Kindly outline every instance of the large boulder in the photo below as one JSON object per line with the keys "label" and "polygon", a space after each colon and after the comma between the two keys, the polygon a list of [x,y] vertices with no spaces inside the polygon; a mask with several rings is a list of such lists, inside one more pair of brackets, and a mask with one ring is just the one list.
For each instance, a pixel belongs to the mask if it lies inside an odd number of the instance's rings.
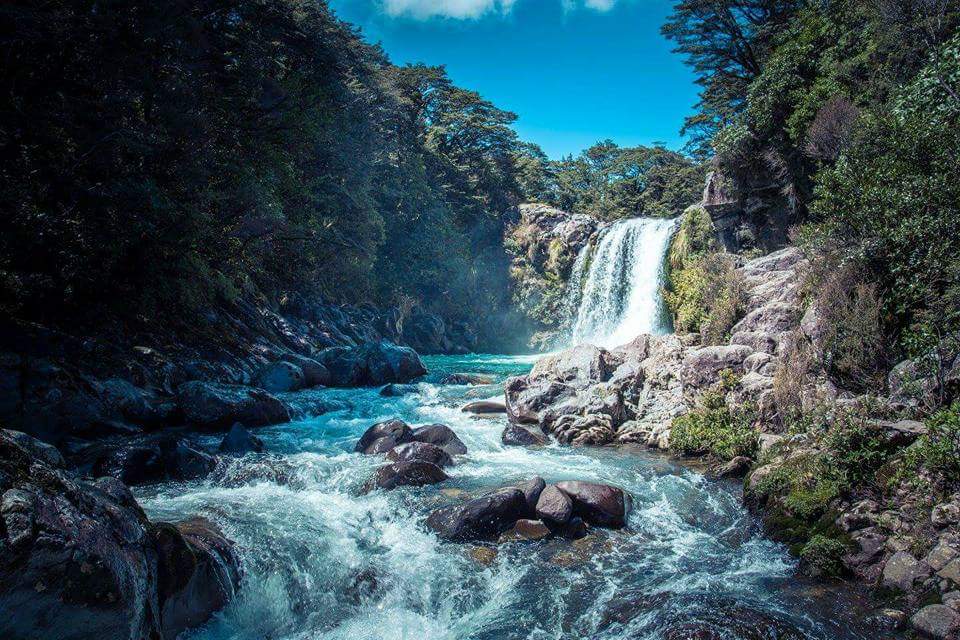
{"label": "large boulder", "polygon": [[0,611],[0,638],[56,638],[61,640],[173,638],[189,627],[203,623],[232,596],[239,579],[239,567],[230,542],[220,535],[216,547],[184,532],[174,560],[154,533],[172,526],[149,522],[128,488],[113,477],[86,483],[37,453],[38,446],[25,446],[23,440],[0,430]]}
{"label": "large boulder", "polygon": [[387,459],[396,462],[409,462],[416,461],[427,462],[441,468],[453,465],[452,457],[444,449],[432,444],[414,441],[398,445],[387,452]]}
{"label": "large boulder", "polygon": [[698,389],[703,389],[715,383],[719,379],[720,371],[729,370],[735,373],[744,373],[744,360],[754,352],[753,348],[743,345],[719,345],[699,348],[689,351],[683,359],[681,378],[684,385]]}
{"label": "large boulder", "polygon": [[95,477],[109,476],[117,479],[127,485],[139,485],[169,480],[184,481],[205,477],[216,467],[215,457],[197,449],[185,440],[171,436],[160,436],[114,445],[107,445],[94,462],[92,472]]}
{"label": "large boulder", "polygon": [[535,513],[538,518],[542,520],[557,524],[565,524],[569,521],[573,514],[573,503],[570,497],[556,486],[550,485],[544,489],[540,495],[535,508]]}
{"label": "large boulder", "polygon": [[414,441],[436,445],[452,456],[459,455],[463,455],[467,453],[467,448],[452,429],[446,425],[438,424],[431,424],[415,428],[412,432],[411,437]]}
{"label": "large boulder", "polygon": [[330,373],[324,365],[315,359],[297,354],[287,354],[283,356],[283,360],[296,366],[303,372],[303,386],[310,388],[320,386],[326,386],[330,384]]}
{"label": "large boulder", "polygon": [[911,626],[924,637],[936,640],[952,640],[958,637],[960,630],[960,614],[949,606],[941,604],[933,604],[922,607],[910,620]]}
{"label": "large boulder", "polygon": [[289,421],[290,415],[287,406],[280,400],[264,390],[236,385],[196,381],[190,381],[179,386],[177,394],[177,402],[187,421],[192,424],[206,429],[225,429],[238,422],[250,427],[270,425]]}
{"label": "large boulder", "polygon": [[333,347],[320,352],[318,359],[330,371],[330,385],[344,387],[357,386],[376,386],[394,382],[406,383],[428,373],[416,352],[412,348],[399,346],[386,341],[381,341],[350,347]]}
{"label": "large boulder", "polygon": [[175,640],[183,631],[202,624],[215,612],[223,608],[234,596],[240,578],[239,561],[232,544],[215,524],[204,518],[193,518],[173,525],[159,524],[153,526],[152,535],[157,552],[158,572],[158,595],[162,605],[160,613],[163,640]]}
{"label": "large boulder", "polygon": [[263,452],[265,448],[263,441],[259,437],[252,435],[241,423],[235,423],[224,437],[219,446],[219,452],[237,455],[243,455],[250,452]]}
{"label": "large boulder", "polygon": [[377,471],[374,478],[374,484],[379,488],[389,490],[401,485],[420,486],[441,482],[449,478],[436,464],[420,460],[411,461],[402,461],[382,466]]}
{"label": "large boulder", "polygon": [[279,393],[299,390],[307,386],[305,374],[302,368],[290,361],[278,361],[267,365],[258,372],[253,380],[255,385],[271,393]]}
{"label": "large boulder", "polygon": [[525,512],[528,517],[532,517],[535,512],[537,503],[542,492],[546,486],[544,479],[539,476],[535,477],[517,486],[524,494],[526,505],[526,510]]}
{"label": "large boulder", "polygon": [[518,519],[522,518],[526,509],[526,501],[523,491],[517,488],[504,488],[468,501],[464,504],[445,507],[435,511],[428,517],[426,524],[443,540],[457,542],[477,540],[495,540],[501,534],[511,528]]}
{"label": "large boulder", "polygon": [[582,344],[562,352],[544,357],[538,360],[529,374],[530,380],[559,382],[576,386],[584,386],[592,382],[605,382],[622,362],[616,355],[594,345]]}
{"label": "large boulder", "polygon": [[557,488],[570,497],[573,503],[573,512],[589,523],[599,526],[618,528],[625,526],[627,517],[632,506],[632,500],[630,495],[621,489],[609,485],[579,481],[564,481],[556,484]]}
{"label": "large boulder", "polygon": [[398,445],[412,440],[412,431],[406,423],[398,419],[391,419],[373,425],[365,431],[355,446],[355,452],[369,454],[385,453]]}

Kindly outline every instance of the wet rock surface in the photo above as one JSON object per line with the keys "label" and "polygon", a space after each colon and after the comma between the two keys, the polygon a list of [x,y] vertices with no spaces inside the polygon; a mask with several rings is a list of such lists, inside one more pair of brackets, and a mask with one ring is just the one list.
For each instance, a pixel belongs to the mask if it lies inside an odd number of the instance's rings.
{"label": "wet rock surface", "polygon": [[[231,544],[210,522],[200,525],[170,525],[149,522],[128,488],[119,481],[108,477],[92,482],[82,481],[46,456],[35,455],[42,447],[0,429],[0,514],[3,520],[0,562],[0,607],[6,614],[0,618],[0,636],[9,637],[91,638],[174,638],[187,628],[203,622],[230,600],[239,581],[239,565]],[[159,531],[178,532],[170,537]]]}

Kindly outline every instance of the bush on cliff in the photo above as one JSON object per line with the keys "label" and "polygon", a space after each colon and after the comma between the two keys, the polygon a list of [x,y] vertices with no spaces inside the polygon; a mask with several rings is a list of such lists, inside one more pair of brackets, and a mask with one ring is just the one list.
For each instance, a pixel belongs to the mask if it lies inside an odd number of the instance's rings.
{"label": "bush on cliff", "polygon": [[905,452],[904,457],[896,476],[896,480],[914,480],[919,477],[921,472],[925,475],[943,483],[948,487],[960,486],[960,402],[955,402],[952,406],[937,413],[927,420],[928,433],[920,438]]}
{"label": "bush on cliff", "polygon": [[718,386],[703,393],[698,402],[698,406],[686,414],[673,419],[671,427],[670,442],[671,450],[682,455],[698,456],[710,455],[723,460],[729,460],[739,456],[755,457],[758,446],[758,435],[753,426],[753,412],[751,407],[740,407],[732,411],[724,400],[729,383],[721,382]]}

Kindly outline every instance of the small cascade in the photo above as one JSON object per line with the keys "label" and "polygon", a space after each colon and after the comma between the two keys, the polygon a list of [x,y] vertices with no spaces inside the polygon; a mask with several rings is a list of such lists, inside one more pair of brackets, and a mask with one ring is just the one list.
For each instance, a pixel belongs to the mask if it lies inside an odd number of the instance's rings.
{"label": "small cascade", "polygon": [[637,218],[615,222],[603,232],[597,242],[585,274],[585,264],[591,248],[586,246],[578,256],[572,272],[565,306],[569,308],[570,327],[568,335],[570,344],[589,343],[611,348],[628,342],[641,333],[663,333],[670,329],[662,314],[660,291],[663,259],[676,224],[675,220]]}

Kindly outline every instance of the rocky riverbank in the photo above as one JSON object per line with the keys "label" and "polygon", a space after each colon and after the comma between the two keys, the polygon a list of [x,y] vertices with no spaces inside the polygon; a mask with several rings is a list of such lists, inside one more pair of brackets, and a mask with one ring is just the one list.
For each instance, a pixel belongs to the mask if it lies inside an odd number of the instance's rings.
{"label": "rocky riverbank", "polygon": [[[841,388],[822,364],[823,311],[809,304],[803,288],[809,263],[797,248],[789,248],[749,260],[734,256],[734,275],[746,303],[723,344],[704,345],[701,334],[642,336],[612,351],[585,344],[539,360],[529,374],[507,380],[504,393],[510,423],[502,436],[511,444],[543,444],[549,437],[576,446],[614,444],[653,447],[688,456],[705,456],[715,462],[717,475],[746,476],[745,497],[773,537],[788,543],[808,574],[840,576],[870,584],[889,609],[880,614],[892,628],[908,624],[931,638],[953,638],[960,627],[960,527],[960,490],[950,468],[932,468],[923,457],[957,433],[955,412],[923,419],[933,391],[956,394],[960,364],[954,352],[940,359],[941,380],[926,373],[921,361],[903,362],[890,372],[886,395],[858,393]],[[803,407],[802,413],[790,413],[789,407]]]}

